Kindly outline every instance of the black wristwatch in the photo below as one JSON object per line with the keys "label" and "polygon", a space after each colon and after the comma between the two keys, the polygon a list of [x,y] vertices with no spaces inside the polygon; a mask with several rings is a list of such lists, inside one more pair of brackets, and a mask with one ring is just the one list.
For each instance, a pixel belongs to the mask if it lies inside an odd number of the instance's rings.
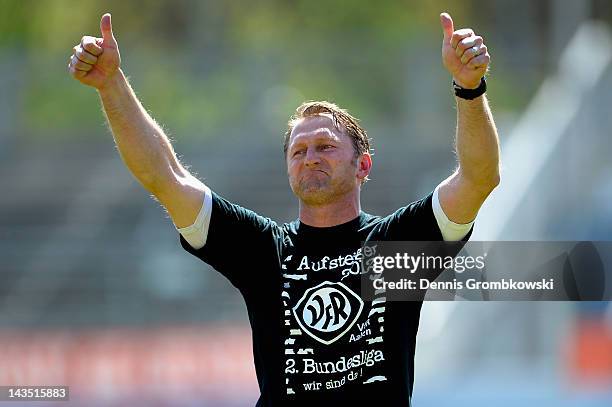
{"label": "black wristwatch", "polygon": [[456,96],[463,99],[472,100],[480,96],[485,93],[487,89],[486,80],[484,76],[483,76],[478,87],[474,89],[466,89],[458,85],[454,80],[452,82],[455,95]]}

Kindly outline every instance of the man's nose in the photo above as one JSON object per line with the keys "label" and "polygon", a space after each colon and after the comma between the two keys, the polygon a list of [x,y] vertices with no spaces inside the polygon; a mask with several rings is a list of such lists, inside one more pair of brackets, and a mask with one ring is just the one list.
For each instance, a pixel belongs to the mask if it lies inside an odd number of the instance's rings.
{"label": "man's nose", "polygon": [[316,149],[310,148],[306,150],[305,165],[308,166],[312,166],[320,164],[320,158],[318,153]]}

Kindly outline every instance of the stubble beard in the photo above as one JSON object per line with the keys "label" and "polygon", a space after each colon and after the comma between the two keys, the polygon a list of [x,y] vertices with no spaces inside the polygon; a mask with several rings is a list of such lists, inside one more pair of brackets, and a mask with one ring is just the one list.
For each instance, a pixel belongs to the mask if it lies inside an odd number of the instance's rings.
{"label": "stubble beard", "polygon": [[347,178],[333,179],[327,176],[322,177],[312,177],[305,179],[297,180],[290,180],[291,187],[295,195],[305,204],[312,206],[319,206],[331,203],[350,192],[354,187]]}

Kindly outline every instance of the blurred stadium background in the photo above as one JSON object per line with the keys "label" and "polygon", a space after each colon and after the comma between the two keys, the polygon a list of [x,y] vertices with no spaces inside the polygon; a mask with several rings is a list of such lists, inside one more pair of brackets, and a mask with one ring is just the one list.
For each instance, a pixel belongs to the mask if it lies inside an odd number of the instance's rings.
{"label": "blurred stadium background", "polygon": [[[470,26],[483,35],[493,57],[488,93],[500,132],[503,166],[502,183],[482,210],[477,222],[474,240],[609,240],[612,236],[612,167],[609,142],[612,125],[612,3],[608,0],[371,1],[361,0],[232,2],[183,0],[118,1],[0,0],[0,385],[71,385],[71,405],[137,406],[253,406],[257,394],[245,308],[239,294],[219,275],[180,249],[176,232],[160,205],[146,195],[121,163],[103,119],[95,91],[72,80],[65,69],[72,47],[85,34],[98,36],[100,14],[110,10],[125,70],[142,102],[167,131],[184,161],[219,194],[281,222],[296,218],[297,207],[286,180],[281,141],[287,119],[302,100],[332,99],[359,117],[374,140],[374,171],[363,195],[364,210],[383,215],[430,192],[456,166],[452,148],[455,116],[450,80],[441,63],[438,12],[450,11],[457,27]],[[418,341],[414,401],[415,406],[482,406],[489,405],[612,406],[612,307],[607,303],[425,303]]]}

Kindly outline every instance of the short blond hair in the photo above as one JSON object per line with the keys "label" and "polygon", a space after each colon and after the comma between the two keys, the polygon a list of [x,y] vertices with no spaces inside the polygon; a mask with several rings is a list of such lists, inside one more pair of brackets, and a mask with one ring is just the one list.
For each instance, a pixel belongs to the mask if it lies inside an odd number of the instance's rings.
{"label": "short blond hair", "polygon": [[331,115],[335,127],[340,131],[344,131],[351,139],[355,152],[355,156],[357,157],[364,153],[370,153],[370,141],[364,128],[360,126],[359,121],[345,110],[333,103],[325,101],[309,101],[301,104],[296,110],[289,120],[287,129],[284,136],[284,153],[287,154],[291,134],[298,121],[304,118],[323,114],[327,114]]}

